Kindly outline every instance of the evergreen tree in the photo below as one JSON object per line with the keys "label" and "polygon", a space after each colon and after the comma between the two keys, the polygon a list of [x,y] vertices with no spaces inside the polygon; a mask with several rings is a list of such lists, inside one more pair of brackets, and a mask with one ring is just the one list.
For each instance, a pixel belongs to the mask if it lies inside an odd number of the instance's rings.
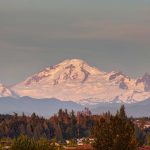
{"label": "evergreen tree", "polygon": [[94,145],[93,145],[96,150],[112,150],[113,142],[112,136],[113,134],[111,129],[110,124],[105,118],[100,118],[100,119],[96,124],[93,129],[93,133],[95,140]]}
{"label": "evergreen tree", "polygon": [[128,119],[127,119],[124,107],[122,106],[119,113],[118,113],[114,116],[109,117],[111,118],[104,118],[100,119],[100,121],[96,123],[93,130],[93,134],[95,138],[95,140],[94,147],[98,150],[136,150],[137,148],[137,143],[134,132],[134,126],[132,122]]}
{"label": "evergreen tree", "polygon": [[125,106],[123,105],[121,106],[119,112],[118,110],[116,115],[120,118],[123,119],[127,119],[127,116],[125,110]]}

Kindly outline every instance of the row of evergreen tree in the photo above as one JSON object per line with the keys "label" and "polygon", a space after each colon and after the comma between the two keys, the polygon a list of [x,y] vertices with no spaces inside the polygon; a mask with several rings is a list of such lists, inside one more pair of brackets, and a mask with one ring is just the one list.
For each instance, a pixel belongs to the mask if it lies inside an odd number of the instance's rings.
{"label": "row of evergreen tree", "polygon": [[76,113],[74,111],[70,112],[60,109],[58,113],[48,119],[38,116],[34,113],[30,116],[26,116],[24,113],[21,117],[16,114],[12,115],[0,115],[0,138],[16,138],[22,135],[25,135],[30,138],[35,138],[33,139],[38,140],[42,138],[46,138],[50,140],[54,139],[62,142],[67,139],[74,139],[84,137],[93,137],[95,140],[94,146],[96,149],[111,150],[116,150],[120,148],[123,150],[134,150],[138,146],[140,146],[144,144],[148,144],[150,137],[150,131],[138,127],[133,123],[134,119],[132,118],[127,118],[124,106],[122,106],[116,115],[112,115],[108,112],[100,115],[92,115],[90,111],[86,108],[84,111]]}
{"label": "row of evergreen tree", "polygon": [[24,113],[22,116],[18,116],[16,113],[13,115],[0,115],[0,138],[4,138],[5,137],[9,138],[13,138],[17,137],[21,135],[27,135],[28,137],[38,139],[42,137],[45,138],[51,139],[55,138],[59,141],[65,140],[66,139],[70,139],[90,136],[90,130],[93,126],[96,119],[95,117],[90,114],[90,110],[88,114],[88,110],[86,108],[86,112],[79,112],[75,115],[74,111],[68,113],[68,111],[66,110],[62,110],[60,109],[58,113],[48,119],[43,118],[38,116],[34,113],[30,116],[26,116]]}

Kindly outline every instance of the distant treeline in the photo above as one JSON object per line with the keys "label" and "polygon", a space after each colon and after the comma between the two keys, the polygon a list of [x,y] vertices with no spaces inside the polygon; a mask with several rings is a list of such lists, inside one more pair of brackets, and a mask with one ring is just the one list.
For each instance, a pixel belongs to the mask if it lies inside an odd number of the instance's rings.
{"label": "distant treeline", "polygon": [[43,118],[38,116],[34,113],[30,116],[26,116],[25,114],[22,114],[22,116],[18,116],[15,112],[14,115],[0,115],[0,138],[4,138],[5,137],[9,138],[13,138],[17,137],[21,135],[26,135],[31,138],[40,139],[41,137],[50,139],[55,138],[58,140],[72,139],[74,138],[87,137],[91,135],[90,132],[95,122],[98,118],[98,116],[92,116],[90,111],[86,108],[83,112],[79,112],[75,115],[74,111],[70,112],[69,111],[60,109],[58,113],[48,119]]}
{"label": "distant treeline", "polygon": [[[128,128],[133,128],[130,132],[134,132],[134,134],[139,144],[141,145],[145,144],[150,143],[150,130],[142,128],[139,127],[132,123],[136,120],[132,118],[127,118],[126,114],[125,109],[124,107],[121,107],[119,111],[116,114],[116,116],[112,116],[109,112],[99,115],[92,115],[90,110],[86,107],[84,111],[76,113],[73,111],[69,112],[65,110],[60,109],[57,114],[56,114],[52,116],[48,119],[41,117],[37,116],[34,112],[31,116],[27,116],[23,113],[22,116],[18,116],[15,112],[14,115],[0,115],[0,138],[14,138],[18,137],[22,135],[25,135],[30,138],[34,138],[35,140],[39,140],[40,138],[55,139],[58,141],[64,141],[67,139],[74,139],[84,137],[94,137],[95,139],[97,132],[99,137],[100,133],[101,132],[103,128],[106,132],[108,129],[111,131],[115,131],[114,129],[116,126],[118,130],[120,127],[120,130],[122,134],[127,129],[123,127],[128,125],[130,127]],[[118,128],[117,126],[120,120],[120,124],[122,123],[122,127],[121,129],[119,124]],[[115,126],[112,125],[116,123],[114,122],[118,122]],[[147,120],[150,118],[142,118]],[[95,128],[96,128],[96,132],[93,132]],[[102,129],[101,127],[104,125]],[[102,136],[103,138],[103,134],[102,132]],[[106,129],[104,128],[107,127]]]}

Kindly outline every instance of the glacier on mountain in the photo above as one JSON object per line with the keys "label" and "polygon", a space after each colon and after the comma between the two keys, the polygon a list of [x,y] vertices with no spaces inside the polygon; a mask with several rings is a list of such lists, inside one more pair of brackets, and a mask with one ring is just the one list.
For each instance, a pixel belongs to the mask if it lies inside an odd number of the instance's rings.
{"label": "glacier on mountain", "polygon": [[44,98],[55,98],[59,99],[63,101],[71,101],[82,104],[97,104],[103,102],[114,102],[133,103],[137,102],[142,101],[150,97],[150,75],[146,74],[140,79],[133,79],[125,75],[121,72],[114,71],[110,72],[104,72],[95,67],[89,66],[85,61],[78,59],[68,59],[56,65],[49,67],[38,73],[33,75],[22,82],[17,84],[10,89],[18,95],[23,96],[28,96],[39,99]]}

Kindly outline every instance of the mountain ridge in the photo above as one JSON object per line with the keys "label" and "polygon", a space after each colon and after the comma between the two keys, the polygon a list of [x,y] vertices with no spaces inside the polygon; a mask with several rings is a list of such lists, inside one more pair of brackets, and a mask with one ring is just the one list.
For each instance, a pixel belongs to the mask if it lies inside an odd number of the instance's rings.
{"label": "mountain ridge", "polygon": [[[0,114],[12,114],[17,113],[18,115],[22,115],[23,113],[27,115],[32,115],[30,114],[35,113],[40,116],[43,117],[49,118],[51,116],[57,113],[59,110],[60,109],[71,111],[73,110],[77,113],[78,111],[82,111],[85,107],[85,106],[78,104],[74,102],[68,101],[61,101],[57,99],[36,99],[29,97],[25,96],[27,97],[14,98],[16,97],[0,97]],[[144,117],[149,116],[150,104],[150,99],[147,99],[147,100],[140,102],[130,104],[120,103],[100,103],[96,105],[92,106],[94,105],[86,106],[91,110],[92,114],[98,114],[106,112],[108,112],[108,111],[115,114],[118,109],[119,109],[121,105],[124,105],[126,109],[127,114],[130,118],[130,116],[137,117]]]}
{"label": "mountain ridge", "polygon": [[15,96],[14,92],[12,90],[11,92],[11,88],[10,90],[8,86],[7,88],[4,84],[0,83],[0,97],[6,97],[13,96],[11,97]]}
{"label": "mountain ridge", "polygon": [[36,99],[29,97],[25,96],[27,97],[0,97],[0,114],[11,114],[16,113],[20,115],[21,115],[24,113],[27,115],[31,115],[32,113],[36,113],[37,115],[45,117],[49,117],[52,115],[53,115],[59,111],[59,109],[66,109],[70,111],[74,110],[75,111],[81,111],[84,107],[76,103],[67,101],[64,102],[57,99],[52,98],[50,99]]}
{"label": "mountain ridge", "polygon": [[138,79],[133,79],[119,71],[104,72],[95,67],[88,65],[84,60],[76,59],[68,59],[56,65],[45,68],[44,70],[27,78],[27,79],[22,82],[17,84],[10,89],[21,96],[29,96],[35,98],[55,98],[64,101],[68,100],[82,104],[96,104],[102,102],[111,102],[115,101],[118,102],[133,103],[137,102],[142,101],[150,97],[150,75],[146,74],[142,77]]}

